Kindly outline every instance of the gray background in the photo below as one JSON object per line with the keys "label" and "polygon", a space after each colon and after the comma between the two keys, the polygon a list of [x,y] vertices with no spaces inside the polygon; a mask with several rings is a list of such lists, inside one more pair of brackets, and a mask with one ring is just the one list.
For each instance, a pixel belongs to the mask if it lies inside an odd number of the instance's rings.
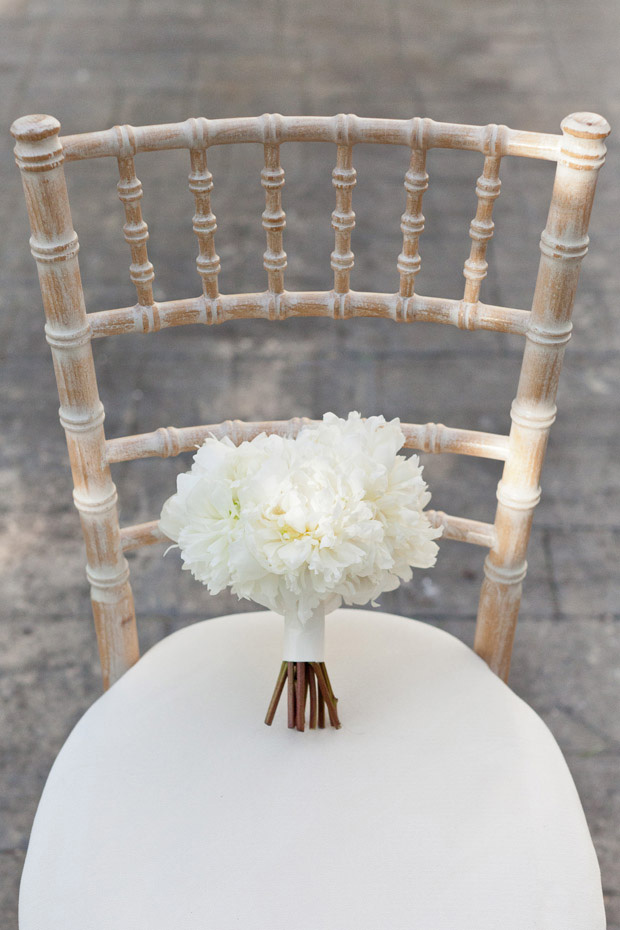
{"label": "gray background", "polygon": [[[25,209],[8,129],[14,117],[46,111],[61,119],[64,134],[130,123],[177,121],[192,116],[255,115],[265,111],[432,118],[555,132],[563,115],[582,109],[599,111],[618,126],[620,4],[600,0],[384,1],[347,3],[247,0],[169,5],[158,0],[0,0],[0,141],[2,305],[2,415],[0,451],[2,576],[0,897],[5,926],[14,926],[17,886],[34,811],[48,770],[71,727],[100,691],[77,514],[71,507],[71,487],[34,265],[28,251]],[[620,690],[618,627],[619,366],[618,155],[613,135],[592,219],[592,251],[584,265],[575,315],[575,339],[569,347],[529,555],[530,566],[514,654],[511,686],[543,715],[565,752],[581,795],[602,867],[610,926],[620,928],[619,824]],[[225,419],[281,418],[349,411],[507,432],[523,343],[517,338],[421,325],[406,327],[383,321],[296,320],[277,325],[259,321],[97,341],[95,348],[108,436]],[[490,303],[529,308],[553,173],[552,165],[506,158],[482,298]],[[133,303],[113,159],[67,167],[88,310]],[[289,289],[330,287],[333,147],[288,145],[282,151]],[[223,293],[264,288],[260,147],[246,145],[210,154]],[[458,298],[482,158],[474,153],[431,152],[419,292]],[[138,156],[158,300],[199,294],[186,152]],[[406,150],[358,147],[354,154],[357,172],[354,288],[396,290]],[[445,541],[437,568],[382,601],[382,607],[437,623],[471,644],[484,551]],[[241,607],[228,597],[212,598],[157,547],[131,558],[142,648],[186,623]],[[499,463],[448,456],[424,457],[435,508],[492,521]],[[187,460],[147,461],[115,466],[123,524],[154,519]]]}

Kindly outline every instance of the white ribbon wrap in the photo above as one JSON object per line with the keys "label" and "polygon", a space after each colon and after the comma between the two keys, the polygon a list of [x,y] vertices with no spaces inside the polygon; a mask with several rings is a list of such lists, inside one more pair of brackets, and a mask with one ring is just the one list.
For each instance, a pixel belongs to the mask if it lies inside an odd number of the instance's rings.
{"label": "white ribbon wrap", "polygon": [[304,623],[300,622],[296,613],[286,614],[284,618],[284,637],[283,660],[289,662],[324,662],[325,616],[325,609],[323,605],[319,605],[313,612],[311,617]]}

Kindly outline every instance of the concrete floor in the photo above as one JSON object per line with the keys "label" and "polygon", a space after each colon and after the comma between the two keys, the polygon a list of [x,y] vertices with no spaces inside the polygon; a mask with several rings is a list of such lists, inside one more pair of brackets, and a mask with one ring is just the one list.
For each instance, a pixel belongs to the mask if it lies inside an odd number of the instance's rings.
{"label": "concrete floor", "polygon": [[[591,109],[620,125],[619,5],[602,0],[467,0],[360,0],[356,2],[236,0],[171,5],[158,0],[0,0],[0,143],[2,334],[0,456],[2,573],[0,903],[4,927],[15,926],[17,886],[34,811],[48,770],[71,727],[100,691],[77,515],[71,507],[70,480],[33,261],[29,256],[24,203],[7,129],[15,117],[35,111],[55,114],[67,134],[130,121],[136,125],[206,116],[340,112],[486,123],[553,132],[568,112]],[[613,136],[591,225],[591,254],[584,264],[575,315],[575,337],[568,352],[533,534],[511,684],[540,714],[560,741],[579,790],[601,863],[610,927],[620,929],[620,633],[619,588],[620,473],[617,401],[620,391],[618,294],[620,290],[618,148]],[[427,326],[397,327],[388,321],[295,321],[277,325],[256,321],[199,331],[185,327],[155,336],[100,340],[95,347],[108,436],[237,417],[258,419],[361,411],[505,432],[522,350],[519,339]],[[551,165],[506,159],[483,300],[508,306],[529,307],[553,172]],[[125,306],[133,302],[113,161],[69,165],[68,176],[89,310]],[[290,146],[283,150],[289,289],[330,287],[333,148]],[[419,289],[426,294],[460,297],[480,156],[432,151]],[[185,152],[138,158],[158,300],[199,293]],[[249,145],[211,155],[223,292],[262,289],[261,151]],[[406,152],[356,149],[355,289],[395,290]],[[471,644],[484,552],[446,541],[437,567],[383,601],[381,606],[439,624]],[[212,599],[157,547],[130,560],[143,648],[194,619],[238,608],[229,597]],[[437,509],[492,520],[498,463],[428,455],[427,474]],[[123,524],[154,519],[185,462],[149,460],[115,467]]]}

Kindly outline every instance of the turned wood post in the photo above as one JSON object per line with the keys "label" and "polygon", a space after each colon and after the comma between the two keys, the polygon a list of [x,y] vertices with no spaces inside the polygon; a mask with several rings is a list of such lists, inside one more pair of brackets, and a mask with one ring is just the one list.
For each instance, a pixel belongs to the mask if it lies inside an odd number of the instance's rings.
{"label": "turned wood post", "polygon": [[496,541],[485,561],[475,640],[475,650],[501,678],[507,679],[523,580],[527,569],[525,558],[534,509],[540,498],[539,480],[549,431],[556,414],[555,400],[564,350],[571,334],[571,316],[581,261],[587,252],[588,242],[587,232],[598,172],[604,161],[606,149],[604,141],[610,130],[608,123],[599,115],[577,112],[562,121],[563,136],[547,224],[540,241],[541,257],[517,393],[512,406],[508,455],[497,491],[498,502],[495,519]]}
{"label": "turned wood post", "polygon": [[266,234],[266,250],[263,256],[263,263],[268,279],[268,290],[275,298],[276,315],[279,315],[279,297],[284,291],[284,272],[287,266],[287,256],[283,246],[283,232],[286,227],[286,215],[282,206],[282,191],[285,181],[285,173],[280,163],[280,147],[279,142],[281,118],[278,114],[264,114],[264,167],[261,171],[261,183],[265,191],[265,209],[262,215],[262,224]]}
{"label": "turned wood post", "polygon": [[351,117],[341,114],[337,117],[338,126],[337,163],[332,172],[332,183],[336,192],[336,207],[331,216],[331,225],[335,232],[335,243],[331,258],[331,267],[334,273],[334,313],[341,318],[345,317],[346,298],[350,291],[350,273],[354,265],[354,254],[351,249],[351,233],[355,226],[355,214],[352,208],[352,195],[356,182],[356,171],[352,163],[353,146],[351,142]]}
{"label": "turned wood post", "polygon": [[133,599],[129,582],[129,569],[122,552],[116,504],[117,496],[106,459],[103,406],[99,398],[77,255],[79,246],[72,222],[63,168],[64,154],[58,135],[61,124],[49,115],[33,115],[18,119],[10,129],[16,140],[15,155],[22,177],[32,234],[30,246],[37,265],[46,319],[46,338],[51,348],[60,401],[60,421],[65,430],[74,484],[74,501],[79,512],[87,550],[87,570],[105,687],[117,679],[139,656]]}
{"label": "turned wood post", "polygon": [[405,300],[414,296],[415,279],[420,270],[421,262],[419,251],[419,239],[424,230],[425,218],[422,212],[423,195],[428,188],[429,177],[426,171],[426,148],[411,148],[410,165],[405,177],[406,203],[405,211],[401,217],[401,229],[403,236],[403,248],[398,258],[397,267],[399,274],[399,296]]}

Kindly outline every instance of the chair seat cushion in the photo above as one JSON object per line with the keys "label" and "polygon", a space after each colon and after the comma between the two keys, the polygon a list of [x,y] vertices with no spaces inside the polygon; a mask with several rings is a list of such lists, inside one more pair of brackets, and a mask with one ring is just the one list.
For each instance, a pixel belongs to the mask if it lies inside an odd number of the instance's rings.
{"label": "chair seat cushion", "polygon": [[267,611],[238,614],[198,623],[164,639],[91,707],[71,733],[50,774],[35,821],[21,886],[20,930],[468,930],[603,930],[605,923],[598,865],[576,790],[560,750],[543,722],[469,648],[447,633],[412,620],[373,611],[339,610],[327,618],[327,661],[343,729],[299,732],[287,729],[285,698],[270,729],[262,723],[280,665],[283,621]]}

